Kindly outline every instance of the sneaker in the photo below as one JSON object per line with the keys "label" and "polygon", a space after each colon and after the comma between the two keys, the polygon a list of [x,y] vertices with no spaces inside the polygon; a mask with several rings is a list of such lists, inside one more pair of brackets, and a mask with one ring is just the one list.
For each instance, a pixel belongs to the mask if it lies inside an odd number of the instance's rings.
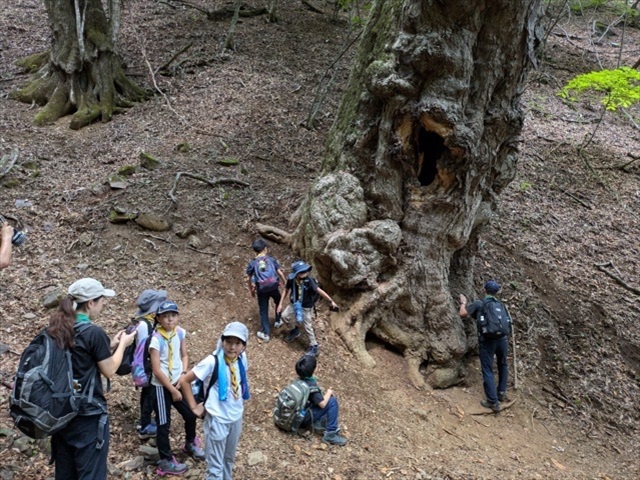
{"label": "sneaker", "polygon": [[205,459],[205,453],[201,446],[200,438],[196,438],[193,442],[185,444],[182,450],[187,454],[196,459],[203,460]]}
{"label": "sneaker", "polygon": [[289,343],[293,341],[298,338],[301,334],[301,333],[298,327],[295,327],[289,332],[285,338],[285,342]]}
{"label": "sneaker", "polygon": [[498,413],[500,410],[500,404],[501,403],[497,402],[493,404],[488,401],[489,400],[484,399],[479,403],[485,408],[492,409],[494,413]]}
{"label": "sneaker", "polygon": [[157,426],[154,424],[149,424],[142,428],[138,431],[139,439],[143,440],[156,437],[157,431]]}
{"label": "sneaker", "polygon": [[322,421],[317,422],[313,423],[312,428],[313,432],[318,433],[325,433],[326,431],[326,423]]}
{"label": "sneaker", "polygon": [[498,398],[499,402],[503,402],[508,401],[506,392],[499,392],[498,394]]}
{"label": "sneaker", "polygon": [[342,446],[346,445],[347,441],[347,439],[339,435],[338,432],[326,432],[322,438],[322,442],[324,443]]}
{"label": "sneaker", "polygon": [[274,327],[276,329],[278,329],[282,327],[284,323],[282,320],[277,320],[276,322],[275,320]]}
{"label": "sneaker", "polygon": [[260,331],[259,330],[256,334],[257,337],[265,342],[269,342],[270,338],[271,337],[267,334]]}
{"label": "sneaker", "polygon": [[158,461],[157,466],[156,473],[161,476],[168,475],[180,475],[184,473],[188,470],[188,465],[179,463],[174,458],[170,460],[165,459]]}
{"label": "sneaker", "polygon": [[315,344],[317,345],[311,345],[306,352],[306,355],[313,355],[311,356],[317,357],[317,356],[319,352],[319,345]]}

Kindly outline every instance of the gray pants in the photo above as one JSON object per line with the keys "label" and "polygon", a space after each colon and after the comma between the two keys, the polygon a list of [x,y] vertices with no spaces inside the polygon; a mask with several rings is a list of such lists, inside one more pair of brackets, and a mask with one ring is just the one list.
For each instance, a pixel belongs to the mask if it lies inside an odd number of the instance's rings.
{"label": "gray pants", "polygon": [[205,435],[205,453],[207,466],[206,473],[206,480],[232,480],[232,472],[237,448],[242,429],[242,418],[232,423],[225,424],[218,421],[208,413],[204,420],[203,427]]}
{"label": "gray pants", "polygon": [[[307,335],[310,345],[317,345],[318,343],[315,336],[313,328],[313,308],[303,308],[303,320],[302,325]],[[287,325],[292,326],[298,326],[296,322],[296,317],[295,312],[293,307],[290,303],[282,313],[281,318]]]}

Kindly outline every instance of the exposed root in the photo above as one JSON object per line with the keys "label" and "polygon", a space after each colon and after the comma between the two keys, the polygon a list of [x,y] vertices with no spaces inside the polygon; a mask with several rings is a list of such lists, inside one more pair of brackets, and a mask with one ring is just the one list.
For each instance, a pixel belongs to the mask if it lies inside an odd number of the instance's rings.
{"label": "exposed root", "polygon": [[256,227],[260,235],[274,242],[279,244],[290,245],[291,241],[291,234],[285,231],[275,227],[268,225],[256,223]]}

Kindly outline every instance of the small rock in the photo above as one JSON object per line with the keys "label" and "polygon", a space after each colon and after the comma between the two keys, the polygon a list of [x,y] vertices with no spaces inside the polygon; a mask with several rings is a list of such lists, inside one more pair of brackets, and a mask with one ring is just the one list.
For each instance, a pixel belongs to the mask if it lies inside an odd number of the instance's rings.
{"label": "small rock", "polygon": [[159,454],[157,448],[146,445],[141,445],[138,450],[139,453],[143,455],[146,460],[156,461],[159,460]]}
{"label": "small rock", "polygon": [[190,151],[190,147],[188,143],[186,142],[182,142],[176,146],[176,150],[181,153],[187,153]]}
{"label": "small rock", "polygon": [[128,460],[117,464],[117,467],[123,469],[127,471],[135,470],[139,468],[143,465],[145,461],[145,456],[140,455]]}
{"label": "small rock", "polygon": [[229,157],[231,158],[226,158],[218,160],[217,163],[223,166],[234,166],[239,164],[239,160],[237,158]]}
{"label": "small rock", "polygon": [[43,296],[42,301],[44,308],[53,308],[59,306],[60,300],[67,294],[64,290],[60,288],[56,288],[50,291]]}
{"label": "small rock", "polygon": [[15,431],[11,429],[7,428],[0,428],[0,437],[6,437],[11,438],[15,435]]}
{"label": "small rock", "polygon": [[249,466],[253,466],[262,463],[266,462],[267,458],[261,451],[255,451],[248,454],[247,462]]}
{"label": "small rock", "polygon": [[127,165],[120,167],[118,170],[118,175],[125,176],[130,176],[134,174],[136,170],[136,166],[132,165]]}
{"label": "small rock", "polygon": [[152,155],[145,152],[140,152],[140,166],[148,170],[153,170],[157,169],[160,165],[160,161]]}
{"label": "small rock", "polygon": [[31,320],[37,317],[36,316],[36,315],[32,313],[26,313],[21,317],[27,320]]}
{"label": "small rock", "polygon": [[112,209],[109,214],[109,222],[116,224],[120,224],[135,220],[138,214],[133,213],[121,212],[116,209]]}
{"label": "small rock", "polygon": [[89,266],[90,265],[86,263],[82,263],[77,265],[77,269],[81,271],[86,270]]}
{"label": "small rock", "polygon": [[187,226],[183,226],[178,224],[174,224],[173,229],[176,235],[180,238],[185,239],[191,235],[194,235],[196,232],[195,228],[191,225]]}
{"label": "small rock", "polygon": [[202,240],[197,236],[195,235],[191,235],[188,240],[188,244],[193,248],[198,249],[202,248],[203,244]]}
{"label": "small rock", "polygon": [[79,241],[86,245],[86,246],[90,246],[92,243],[92,235],[88,232],[84,232],[80,235],[79,240]]}
{"label": "small rock", "polygon": [[127,182],[117,181],[115,182],[109,182],[109,186],[110,188],[119,190],[124,189],[127,187]]}

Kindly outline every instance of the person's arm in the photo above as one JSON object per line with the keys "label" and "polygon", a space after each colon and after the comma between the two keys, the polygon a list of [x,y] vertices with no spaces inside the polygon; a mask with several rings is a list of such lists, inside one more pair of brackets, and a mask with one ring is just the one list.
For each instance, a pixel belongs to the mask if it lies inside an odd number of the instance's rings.
{"label": "person's arm", "polygon": [[291,290],[288,288],[286,288],[284,293],[281,297],[281,299],[276,311],[278,314],[282,313],[283,305],[285,301],[285,297],[286,299],[290,294]]}
{"label": "person's arm", "polygon": [[282,269],[280,268],[278,268],[277,271],[277,273],[279,277],[286,286],[286,278]]}
{"label": "person's arm", "polygon": [[333,308],[337,308],[338,307],[337,305],[332,299],[324,290],[319,287],[318,286],[317,290],[320,296],[322,297],[331,303],[331,305]]}
{"label": "person's arm", "polygon": [[325,408],[330,398],[333,394],[333,393],[332,389],[327,389],[325,393],[324,394],[323,399],[318,405],[319,408]]}
{"label": "person's arm", "polygon": [[180,387],[180,377],[184,376],[187,372],[188,371],[189,359],[187,351],[186,344],[184,338],[181,342],[180,346],[182,366],[182,370],[181,374],[176,383],[178,387],[179,389]]}
{"label": "person's arm", "polygon": [[128,346],[132,344],[135,338],[135,331],[130,334],[126,334],[124,331],[120,331],[113,339],[117,341],[116,349],[110,357],[98,362],[98,366],[100,373],[109,379],[112,378],[122,361],[124,351]]}
{"label": "person's arm", "polygon": [[0,240],[0,269],[3,269],[9,266],[11,261],[12,247],[12,242],[11,242],[14,232],[14,228],[6,222],[2,224]]}
{"label": "person's arm", "polygon": [[199,380],[192,369],[185,374],[180,377],[179,381],[180,385],[180,389],[183,395],[183,398],[191,410],[197,417],[202,418],[205,412],[204,405],[201,403],[197,403],[193,394],[191,390],[191,383],[196,380]]}
{"label": "person's arm", "polygon": [[158,349],[154,348],[150,348],[149,350],[153,374],[159,383],[167,389],[171,393],[173,401],[180,401],[182,398],[182,393],[174,386],[166,375],[162,372],[160,358],[160,353]]}
{"label": "person's arm", "polygon": [[459,315],[461,318],[465,318],[469,315],[467,309],[466,310],[467,299],[465,295],[461,294],[460,294],[459,298],[460,304],[459,311]]}

